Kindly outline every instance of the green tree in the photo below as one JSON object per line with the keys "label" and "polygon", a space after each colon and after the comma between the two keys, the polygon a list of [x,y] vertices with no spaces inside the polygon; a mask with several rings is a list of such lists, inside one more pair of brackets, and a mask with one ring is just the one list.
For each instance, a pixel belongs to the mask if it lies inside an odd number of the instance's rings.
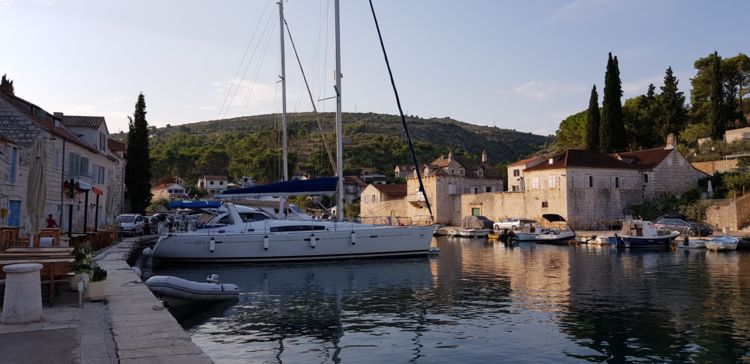
{"label": "green tree", "polygon": [[8,79],[6,74],[4,74],[0,80],[0,92],[3,92],[10,95],[14,95],[14,88],[13,81]]}
{"label": "green tree", "polygon": [[624,150],[627,144],[625,128],[624,128],[621,98],[623,95],[617,56],[613,57],[610,51],[605,76],[605,82],[602,107],[602,120],[599,133],[599,148],[601,152],[608,153]]}
{"label": "green tree", "polygon": [[711,86],[709,97],[710,103],[710,112],[708,115],[709,122],[712,127],[712,133],[711,135],[714,140],[722,140],[727,126],[725,101],[724,96],[724,86],[721,71],[721,59],[717,52],[714,52],[713,57],[710,76]]}
{"label": "green tree", "polygon": [[588,110],[586,114],[586,149],[589,150],[595,151],[599,150],[599,140],[600,118],[601,118],[598,101],[598,95],[596,89],[596,84],[592,87]]}
{"label": "green tree", "polygon": [[144,213],[150,202],[151,196],[151,173],[149,153],[149,148],[148,125],[146,118],[146,105],[144,95],[140,93],[136,102],[134,116],[130,118],[129,131],[127,141],[128,148],[125,181],[130,201],[131,212]]}
{"label": "green tree", "polygon": [[671,66],[665,71],[664,84],[661,88],[661,93],[659,96],[659,113],[657,118],[657,122],[659,126],[659,131],[663,141],[667,135],[672,134],[676,136],[685,128],[687,120],[687,110],[685,106],[685,97],[683,92],[679,91],[678,86],[679,82],[673,73]]}
{"label": "green tree", "polygon": [[586,146],[586,119],[587,111],[585,110],[572,115],[561,121],[555,136],[555,144],[557,149],[584,149]]}
{"label": "green tree", "polygon": [[714,59],[718,58],[725,102],[724,108],[730,122],[739,121],[734,126],[743,126],[747,123],[743,114],[748,112],[747,105],[742,101],[746,101],[745,96],[750,92],[750,58],[742,53],[730,58],[722,58],[715,52],[695,61],[694,66],[697,72],[695,77],[691,79],[691,103],[690,118],[692,123],[708,122],[712,109],[711,95],[714,89],[713,78]]}

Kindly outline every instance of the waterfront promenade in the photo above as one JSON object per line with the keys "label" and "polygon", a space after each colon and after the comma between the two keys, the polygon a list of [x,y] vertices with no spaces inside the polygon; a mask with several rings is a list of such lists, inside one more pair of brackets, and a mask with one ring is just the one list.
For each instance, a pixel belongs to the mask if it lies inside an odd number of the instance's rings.
{"label": "waterfront promenade", "polygon": [[171,363],[189,364],[196,363],[212,363],[211,359],[195,344],[168,311],[162,308],[161,304],[131,269],[126,260],[139,238],[127,239],[99,252],[94,259],[107,273],[107,302],[85,302],[82,308],[77,307],[77,292],[63,292],[53,307],[44,307],[42,322],[18,325],[0,324],[0,350],[2,362],[15,363]]}

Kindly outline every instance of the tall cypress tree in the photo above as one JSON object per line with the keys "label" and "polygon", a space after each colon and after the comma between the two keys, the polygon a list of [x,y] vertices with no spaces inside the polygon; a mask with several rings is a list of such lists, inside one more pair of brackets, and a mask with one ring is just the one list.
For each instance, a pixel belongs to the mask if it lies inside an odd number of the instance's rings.
{"label": "tall cypress tree", "polygon": [[664,79],[664,85],[660,87],[661,90],[659,108],[660,111],[657,117],[657,122],[659,126],[661,136],[665,141],[667,135],[671,134],[678,135],[686,125],[687,117],[687,111],[685,105],[685,97],[683,93],[678,90],[678,81],[674,75],[670,65],[666,72]]}
{"label": "tall cypress tree", "polygon": [[150,184],[151,176],[149,152],[148,125],[146,118],[146,107],[144,95],[140,93],[136,102],[134,116],[130,120],[128,137],[127,142],[128,148],[125,180],[130,202],[131,211],[137,213],[144,213],[146,208],[149,204],[151,199]]}
{"label": "tall cypress tree", "polygon": [[709,97],[710,99],[710,111],[708,117],[712,130],[711,136],[715,140],[722,140],[726,129],[726,119],[723,80],[721,72],[721,59],[717,52],[714,52],[710,74],[710,80],[711,84]]}
{"label": "tall cypress tree", "polygon": [[599,151],[606,153],[610,153],[624,150],[627,144],[626,133],[623,121],[623,116],[621,98],[623,95],[617,56],[613,57],[610,51],[605,76],[605,83],[603,95],[602,112],[602,120],[600,126]]}
{"label": "tall cypress tree", "polygon": [[587,112],[587,122],[586,149],[589,150],[595,151],[599,150],[599,144],[600,114],[598,100],[598,96],[595,84],[592,88],[589,105]]}

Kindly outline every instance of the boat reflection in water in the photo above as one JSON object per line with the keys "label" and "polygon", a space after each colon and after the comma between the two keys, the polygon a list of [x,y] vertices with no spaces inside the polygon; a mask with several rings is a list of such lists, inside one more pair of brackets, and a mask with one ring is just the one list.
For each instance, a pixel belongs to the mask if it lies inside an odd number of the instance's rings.
{"label": "boat reflection in water", "polygon": [[167,274],[197,280],[211,273],[219,273],[223,282],[239,284],[242,293],[238,304],[217,310],[215,317],[186,316],[179,319],[194,339],[216,362],[345,362],[368,363],[419,361],[433,363],[522,361],[527,362],[633,361],[666,362],[733,362],[750,361],[750,274],[750,254],[744,250],[718,254],[703,250],[631,251],[605,247],[561,246],[521,243],[513,247],[476,239],[450,239],[439,237],[434,243],[442,250],[438,257],[417,259],[377,260],[236,266],[157,266],[153,274]]}

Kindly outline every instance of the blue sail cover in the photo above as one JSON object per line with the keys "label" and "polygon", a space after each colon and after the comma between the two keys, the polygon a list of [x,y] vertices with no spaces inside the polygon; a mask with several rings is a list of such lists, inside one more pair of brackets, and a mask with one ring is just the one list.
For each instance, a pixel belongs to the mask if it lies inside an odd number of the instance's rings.
{"label": "blue sail cover", "polygon": [[221,201],[199,200],[170,200],[169,203],[169,209],[184,208],[192,209],[209,208],[218,208],[222,203]]}
{"label": "blue sail cover", "polygon": [[338,177],[323,177],[307,180],[294,180],[268,184],[244,188],[227,190],[215,197],[224,199],[251,197],[276,196],[313,195],[332,194],[336,192],[337,187]]}

